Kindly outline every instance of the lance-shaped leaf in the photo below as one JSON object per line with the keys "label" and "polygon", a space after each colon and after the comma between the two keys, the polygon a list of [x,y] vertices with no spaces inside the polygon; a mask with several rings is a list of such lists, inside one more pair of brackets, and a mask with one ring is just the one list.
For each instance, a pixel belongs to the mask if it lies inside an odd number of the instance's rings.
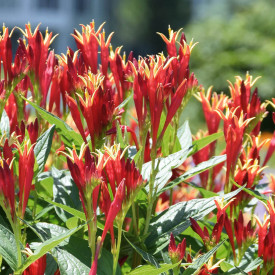
{"label": "lance-shaped leaf", "polygon": [[10,267],[14,270],[18,269],[17,268],[18,259],[17,255],[16,244],[15,238],[12,232],[1,224],[0,225],[0,254],[5,260]]}
{"label": "lance-shaped leaf", "polygon": [[33,254],[29,257],[27,259],[19,269],[17,272],[22,272],[29,266],[38,259],[54,248],[69,237],[85,226],[85,224],[82,225],[77,227],[61,234],[60,235],[47,240],[36,248]]}
{"label": "lance-shaped leaf", "polygon": [[207,161],[201,163],[189,170],[185,173],[179,177],[172,181],[159,191],[159,195],[160,194],[166,190],[167,190],[185,181],[190,178],[207,170],[211,168],[220,163],[224,162],[226,159],[226,155],[221,155],[223,156],[217,156],[213,157]]}
{"label": "lance-shaped leaf", "polygon": [[40,114],[42,118],[49,122],[51,124],[55,124],[57,132],[61,135],[62,139],[66,145],[71,147],[73,143],[77,146],[81,146],[84,141],[83,140],[80,134],[77,133],[65,122],[51,113],[45,110],[36,104],[27,99],[23,97],[22,98],[26,101],[30,104],[30,105],[34,107],[36,111]]}
{"label": "lance-shaped leaf", "polygon": [[[90,264],[91,254],[87,241],[73,236],[71,236],[70,239],[67,239],[62,242],[56,247],[51,250],[52,253],[58,264],[61,275],[70,274],[74,274],[81,275],[83,274],[88,275],[90,268],[87,266]],[[69,231],[68,229],[54,224],[44,223],[38,223],[33,226],[29,226],[43,242],[52,238],[56,237]]]}
{"label": "lance-shaped leaf", "polygon": [[[186,229],[190,226],[189,216],[196,220],[200,220],[215,209],[216,205],[214,201],[217,197],[214,198],[200,199],[194,199],[189,201],[181,202],[171,206],[170,208],[162,212],[157,216],[153,218],[150,224],[149,231],[151,233],[147,238],[145,242],[150,253],[154,254],[162,250],[169,242],[171,232],[175,236],[179,235]],[[243,188],[240,188],[232,192],[219,197],[221,200],[223,197],[225,201],[229,200],[239,193]]]}
{"label": "lance-shaped leaf", "polygon": [[193,141],[192,145],[193,149],[192,150],[189,154],[188,156],[190,156],[197,152],[206,146],[224,135],[223,132],[219,132],[205,137],[198,140]]}
{"label": "lance-shaped leaf", "polygon": [[[172,154],[165,158],[160,158],[156,159],[155,163],[155,167],[158,171],[155,178],[154,187],[156,191],[156,192],[162,189],[170,178],[171,178],[172,174],[172,169],[176,168],[182,164],[184,162],[188,155],[191,149],[187,148],[189,149],[184,149]],[[150,181],[150,177],[152,169],[152,163],[151,161],[144,164],[143,164],[141,173],[144,180]],[[148,193],[149,189],[149,186],[148,185],[144,188]]]}
{"label": "lance-shaped leaf", "polygon": [[[151,265],[144,265],[140,267],[136,268],[136,269],[129,273],[127,274],[132,275],[139,275],[143,274],[158,275],[162,273],[167,272],[170,270],[172,270],[180,264],[178,263],[174,264],[161,264],[159,269]],[[181,266],[186,265],[184,266],[191,265],[188,263],[186,264],[181,264]]]}
{"label": "lance-shaped leaf", "polygon": [[34,152],[38,166],[39,171],[37,172],[39,173],[43,172],[44,168],[46,162],[51,149],[52,141],[55,128],[55,125],[52,125],[51,127],[38,138],[36,144],[34,148]]}
{"label": "lance-shaped leaf", "polygon": [[178,129],[177,134],[177,136],[181,146],[181,149],[187,149],[191,147],[192,145],[192,136],[188,121],[187,121]]}
{"label": "lance-shaped leaf", "polygon": [[124,237],[128,242],[135,250],[137,253],[141,255],[143,259],[153,265],[158,268],[160,268],[160,265],[156,258],[152,255],[146,252],[131,242],[130,241],[125,235],[124,233]]}
{"label": "lance-shaped leaf", "polygon": [[[53,178],[54,182],[53,187],[53,201],[72,208],[73,209],[77,210],[81,210],[81,203],[80,201],[77,187],[68,171],[63,170],[59,170],[55,168],[52,168],[51,174]],[[72,216],[71,214],[61,208],[57,206],[55,210],[60,219],[66,222],[66,220]]]}
{"label": "lance-shaped leaf", "polygon": [[196,274],[196,272],[198,272],[203,265],[203,264],[207,263],[210,258],[218,249],[225,241],[224,239],[222,242],[221,242],[212,249],[206,253],[195,260],[183,273],[183,275],[189,275]]}

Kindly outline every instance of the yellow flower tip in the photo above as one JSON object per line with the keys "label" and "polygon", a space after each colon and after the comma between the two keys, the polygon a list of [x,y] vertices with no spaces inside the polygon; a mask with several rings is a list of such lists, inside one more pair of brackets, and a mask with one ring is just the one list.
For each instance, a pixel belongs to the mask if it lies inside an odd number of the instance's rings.
{"label": "yellow flower tip", "polygon": [[168,25],[168,30],[169,38],[171,36],[171,32],[172,32],[170,25]]}

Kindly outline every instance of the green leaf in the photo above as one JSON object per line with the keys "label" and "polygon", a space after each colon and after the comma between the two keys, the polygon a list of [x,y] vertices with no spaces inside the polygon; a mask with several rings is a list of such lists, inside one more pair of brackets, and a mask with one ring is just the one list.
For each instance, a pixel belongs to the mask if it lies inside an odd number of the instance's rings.
{"label": "green leaf", "polygon": [[124,149],[128,146],[128,144],[126,140],[126,130],[123,135],[122,130],[120,127],[119,122],[120,121],[116,121],[116,135],[117,143],[120,144],[120,148],[123,150]]}
{"label": "green leaf", "polygon": [[154,256],[144,251],[140,248],[135,245],[131,242],[129,240],[125,235],[124,233],[125,240],[126,239],[131,246],[136,250],[136,252],[140,254],[144,260],[148,262],[158,268],[160,268],[159,262],[157,260]]}
{"label": "green leaf", "polygon": [[218,196],[218,194],[214,192],[207,190],[200,186],[199,186],[196,184],[192,182],[188,182],[184,181],[184,183],[194,188],[195,188],[200,191],[201,194],[203,198],[209,198],[213,197]]}
{"label": "green leaf", "polygon": [[231,266],[233,265],[225,261],[224,261],[220,263],[220,267],[223,272],[225,272],[229,270],[233,267],[235,266]]}
{"label": "green leaf", "polygon": [[79,275],[88,275],[90,270],[90,268],[73,255],[64,249],[56,248],[53,253],[53,254],[57,261],[60,272],[61,275],[66,275],[70,274]]}
{"label": "green leaf", "polygon": [[36,104],[27,99],[22,96],[22,98],[35,108],[36,111],[40,114],[43,119],[47,121],[51,124],[55,124],[57,132],[61,135],[62,139],[67,146],[72,147],[72,144],[75,144],[77,146],[81,146],[84,141],[83,140],[80,134],[77,133],[65,122],[51,113],[45,110]]}
{"label": "green leaf", "polygon": [[191,147],[192,145],[192,136],[188,121],[187,121],[178,129],[177,134],[177,136],[181,146],[181,149],[187,149]]}
{"label": "green leaf", "polygon": [[[154,187],[156,191],[157,192],[163,188],[172,175],[172,169],[176,168],[182,164],[184,162],[188,155],[190,151],[190,149],[184,149],[172,154],[165,158],[160,158],[156,159],[155,163],[155,167],[158,171],[155,178]],[[144,180],[148,180],[146,181],[149,182],[152,169],[152,163],[151,161],[144,164],[143,164],[141,173]],[[149,188],[148,184],[145,188],[145,189],[148,193]]]}
{"label": "green leaf", "polygon": [[[147,238],[145,242],[148,249],[151,253],[155,254],[163,249],[169,242],[171,232],[175,236],[179,235],[186,229],[190,226],[190,222],[189,218],[191,217],[197,220],[201,219],[211,212],[216,208],[214,201],[217,197],[213,198],[201,199],[194,199],[189,201],[181,202],[171,206],[166,210],[162,212],[157,216],[153,218],[150,224],[149,231],[151,233]],[[240,188],[232,192],[219,197],[224,199],[225,201],[229,200],[239,193],[243,188]]]}
{"label": "green leaf", "polygon": [[116,107],[117,110],[120,110],[126,106],[131,100],[132,98],[133,100],[133,93],[131,93],[121,104]]}
{"label": "green leaf", "polygon": [[249,246],[249,247],[245,252],[243,257],[239,265],[234,267],[230,269],[225,273],[223,273],[227,275],[232,274],[240,274],[241,271],[243,275],[256,269],[263,261],[262,259],[258,257],[255,260],[255,254],[256,254],[258,250],[258,246],[257,244],[253,244]]}
{"label": "green leaf", "polygon": [[17,269],[18,261],[17,253],[16,244],[15,238],[12,232],[1,224],[0,225],[0,254],[5,260],[10,267],[14,270],[16,270]]}
{"label": "green leaf", "polygon": [[[71,236],[70,239],[67,239],[60,243],[59,246],[52,249],[52,253],[56,260],[58,264],[61,274],[88,274],[90,269],[89,267],[91,259],[91,253],[87,241],[73,236]],[[57,225],[46,223],[38,223],[31,227],[43,242],[45,241],[58,236],[65,233],[69,231],[69,230],[63,227]]]}
{"label": "green leaf", "polygon": [[47,264],[46,269],[44,275],[50,275],[54,274],[58,267],[58,266],[55,260],[52,255],[48,253],[46,256],[46,260]]}
{"label": "green leaf", "polygon": [[34,148],[34,152],[38,166],[39,171],[37,172],[39,173],[43,172],[44,168],[46,162],[51,149],[52,142],[53,136],[55,129],[55,125],[53,125],[37,139],[37,142]]}
{"label": "green leaf", "polygon": [[224,239],[222,242],[221,242],[212,249],[206,253],[195,260],[183,273],[183,275],[190,275],[195,274],[199,271],[203,264],[207,263],[210,258],[218,249],[225,241]]}
{"label": "green leaf", "polygon": [[[159,269],[151,265],[144,265],[140,267],[136,268],[136,269],[129,273],[127,274],[132,275],[139,275],[143,274],[158,275],[161,273],[169,271],[169,270],[174,268],[178,266],[180,264],[178,263],[174,264],[161,264]],[[186,265],[188,265],[187,263]]]}
{"label": "green leaf", "polygon": [[[265,203],[266,204],[268,200],[268,197],[262,194],[257,190],[255,190],[249,189],[244,187],[243,190],[244,191],[250,195]],[[233,181],[232,181],[234,185],[238,187],[238,188],[242,187],[240,185]]]}
{"label": "green leaf", "polygon": [[[106,275],[113,274],[112,269],[113,271],[113,256],[110,252],[103,248],[101,251],[101,255],[98,261],[97,275]],[[116,275],[121,275],[121,270],[119,265],[117,265]]]}
{"label": "green leaf", "polygon": [[49,251],[54,248],[69,237],[85,226],[85,224],[82,225],[77,227],[61,234],[57,236],[51,238],[47,240],[36,248],[33,254],[29,257],[27,259],[23,264],[22,267],[16,272],[22,272],[29,266],[38,259],[44,255]]}
{"label": "green leaf", "polygon": [[201,163],[189,170],[185,173],[179,177],[172,181],[167,184],[163,189],[159,191],[159,195],[160,194],[166,190],[167,190],[185,181],[190,178],[207,170],[211,168],[220,163],[224,162],[226,159],[226,155],[221,155],[223,156],[217,156],[213,157],[207,161],[205,161]]}
{"label": "green leaf", "polygon": [[[81,203],[79,197],[79,192],[77,187],[68,171],[60,170],[57,169],[53,167],[51,172],[51,176],[52,176],[54,181],[53,188],[53,201],[72,208],[78,210],[82,209],[81,208]],[[72,217],[72,214],[71,214],[59,207],[55,207],[55,210],[57,214],[62,221],[66,222],[66,220]]]}
{"label": "green leaf", "polygon": [[202,138],[198,140],[193,141],[193,145],[192,143],[193,149],[188,156],[190,156],[192,155],[206,146],[219,138],[223,136],[223,132],[220,132],[213,134]]}
{"label": "green leaf", "polygon": [[3,110],[3,111],[0,123],[0,127],[1,135],[4,135],[6,132],[7,137],[9,137],[10,131],[10,125],[9,118],[5,110]]}
{"label": "green leaf", "polygon": [[50,172],[44,172],[38,175],[38,180],[35,185],[35,189],[38,195],[44,198],[52,199],[53,197],[53,182],[54,182]]}
{"label": "green leaf", "polygon": [[62,209],[76,217],[80,218],[81,220],[86,221],[86,218],[84,212],[77,210],[66,205],[61,204],[50,200],[46,198],[40,198],[43,200],[49,203]]}

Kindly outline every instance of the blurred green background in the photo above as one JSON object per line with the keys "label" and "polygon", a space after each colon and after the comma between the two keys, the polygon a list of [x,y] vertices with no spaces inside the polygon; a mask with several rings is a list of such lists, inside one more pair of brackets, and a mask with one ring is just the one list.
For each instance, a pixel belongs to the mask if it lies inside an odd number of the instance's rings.
{"label": "blurred green background", "polygon": [[[135,56],[158,53],[165,50],[165,45],[155,32],[161,32],[168,36],[167,28],[170,23],[172,29],[177,30],[182,27],[186,35],[188,42],[193,38],[195,42],[200,42],[194,49],[191,56],[191,71],[194,71],[199,81],[206,89],[213,84],[215,91],[229,93],[227,80],[235,82],[235,76],[239,75],[244,78],[247,71],[254,77],[261,76],[256,85],[262,100],[269,99],[275,95],[275,0],[234,0],[230,1],[216,0],[195,1],[181,0],[166,1],[146,0],[120,0],[114,11],[113,18],[115,33],[114,40],[117,45],[122,44],[127,52],[133,49]],[[199,107],[193,99],[185,113],[187,119],[192,113],[192,118],[197,117],[202,118]],[[263,123],[263,131],[274,131],[274,126],[270,113]],[[201,124],[199,119],[197,123],[191,124],[195,131]]]}

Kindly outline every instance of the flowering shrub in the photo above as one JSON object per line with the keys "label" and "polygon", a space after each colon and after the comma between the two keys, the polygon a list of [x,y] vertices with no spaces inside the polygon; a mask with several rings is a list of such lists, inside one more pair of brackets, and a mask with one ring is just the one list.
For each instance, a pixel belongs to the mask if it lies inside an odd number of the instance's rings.
{"label": "flowering shrub", "polygon": [[[49,31],[43,38],[38,25],[33,32],[29,23],[22,32],[25,38],[19,39],[15,57],[12,56],[11,33],[5,26],[0,41],[1,76],[0,89],[1,134],[0,143],[0,256],[3,274],[103,274],[208,274],[275,274],[275,208],[272,196],[274,189],[274,176],[264,179],[264,170],[275,149],[275,133],[270,141],[261,137],[261,123],[267,114],[266,107],[269,103],[275,108],[275,99],[262,103],[254,87],[255,81],[248,73],[245,79],[237,77],[234,84],[230,83],[230,95],[218,94],[211,88],[205,91],[189,68],[189,59],[195,44],[188,44],[181,30],[175,32],[169,28],[169,37],[160,34],[167,48],[167,55],[160,54],[137,58],[131,53],[127,57],[120,47],[113,50],[111,44],[112,33],[106,38],[102,24],[97,30],[93,22],[73,34],[78,51],[70,49],[59,57],[49,48],[54,38]],[[180,117],[191,96],[196,97],[201,103],[208,131],[200,131],[192,136],[188,122]],[[255,214],[255,209],[259,203],[267,207],[258,218]]]}

